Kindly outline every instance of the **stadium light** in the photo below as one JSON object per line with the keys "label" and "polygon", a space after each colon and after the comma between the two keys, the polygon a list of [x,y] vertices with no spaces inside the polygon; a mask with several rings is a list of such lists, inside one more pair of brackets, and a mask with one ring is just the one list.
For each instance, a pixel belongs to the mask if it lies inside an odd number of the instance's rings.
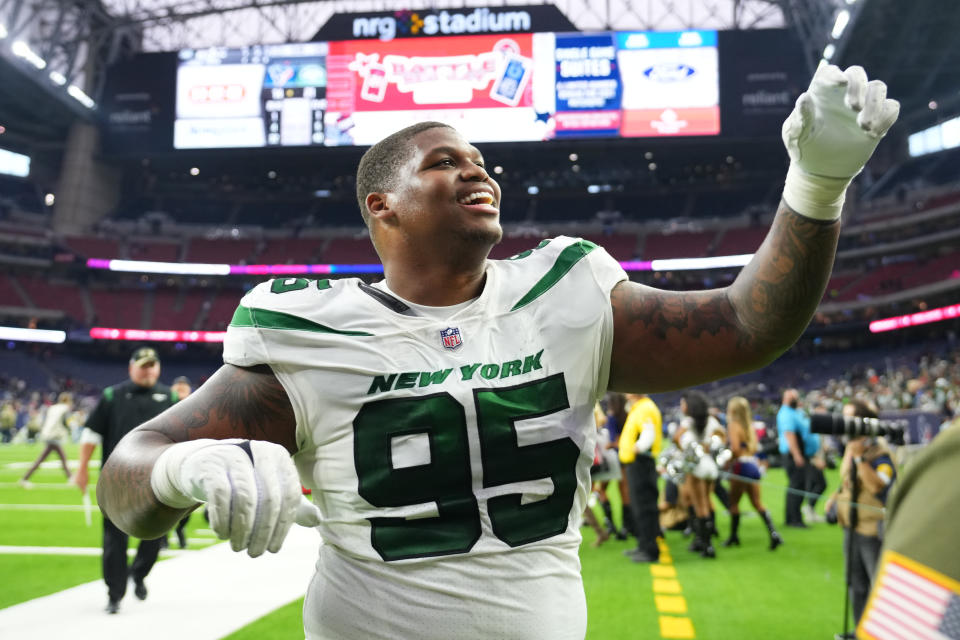
{"label": "stadium light", "polygon": [[12,52],[19,57],[23,58],[29,62],[38,69],[43,70],[47,65],[46,61],[30,49],[26,42],[17,39],[11,46]]}
{"label": "stadium light", "polygon": [[55,71],[51,71],[49,74],[49,78],[56,84],[60,86],[64,86],[67,81],[65,76],[59,72]]}
{"label": "stadium light", "polygon": [[93,109],[95,106],[95,102],[79,88],[74,85],[70,85],[67,90],[67,93],[72,97],[89,109]]}
{"label": "stadium light", "polygon": [[953,319],[960,317],[960,303],[948,306],[901,316],[887,318],[874,321],[869,324],[869,332],[877,333],[905,328],[930,323]]}
{"label": "stadium light", "polygon": [[845,9],[838,12],[831,34],[834,39],[840,38],[850,20],[850,12]]}
{"label": "stadium light", "polygon": [[63,331],[32,329],[9,327],[0,327],[0,339],[4,340],[30,342],[36,342],[60,344],[65,342],[67,334]]}
{"label": "stadium light", "polygon": [[224,342],[226,331],[201,331],[124,329],[103,327],[92,327],[89,332],[90,337],[94,339],[163,342],[198,342],[211,343]]}
{"label": "stadium light", "polygon": [[650,261],[652,270],[658,271],[694,270],[744,266],[751,261],[753,254],[738,254],[740,255],[721,256],[702,258],[659,259]]}
{"label": "stadium light", "polygon": [[539,192],[539,187],[535,185],[530,185],[532,186],[528,186],[527,191],[529,195],[537,195]]}

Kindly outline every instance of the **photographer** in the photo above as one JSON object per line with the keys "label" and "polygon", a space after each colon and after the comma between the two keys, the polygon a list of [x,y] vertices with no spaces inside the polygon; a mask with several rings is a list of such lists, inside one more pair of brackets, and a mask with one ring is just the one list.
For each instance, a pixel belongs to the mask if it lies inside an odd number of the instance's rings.
{"label": "photographer", "polygon": [[[828,501],[827,512],[832,514],[835,508],[837,520],[844,529],[844,549],[849,595],[852,601],[854,624],[858,623],[864,610],[874,577],[882,543],[882,525],[887,495],[896,475],[889,448],[883,438],[862,437],[851,440],[846,447],[840,469],[841,487]],[[861,400],[855,399],[843,407],[843,414],[849,417],[878,418],[875,408]]]}

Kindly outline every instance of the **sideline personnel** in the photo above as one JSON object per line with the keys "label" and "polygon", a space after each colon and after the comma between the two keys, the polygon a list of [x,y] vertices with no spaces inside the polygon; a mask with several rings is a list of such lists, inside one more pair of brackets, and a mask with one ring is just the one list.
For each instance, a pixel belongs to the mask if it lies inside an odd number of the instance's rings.
{"label": "sideline personnel", "polygon": [[[133,352],[128,366],[129,380],[106,388],[99,401],[87,420],[81,446],[79,466],[74,482],[84,492],[88,484],[88,464],[98,439],[89,432],[97,434],[103,441],[101,469],[123,436],[141,424],[155,417],[174,404],[177,395],[168,387],[158,382],[160,371],[160,362],[156,351],[149,347],[141,347]],[[136,597],[142,600],[148,596],[144,580],[156,561],[160,547],[160,539],[141,540],[131,567],[127,563],[128,535],[122,531],[104,514],[103,521],[104,526],[102,567],[104,579],[108,587],[107,613],[117,613],[120,601],[126,593],[128,574],[133,577]]]}
{"label": "sideline personnel", "polygon": [[632,404],[622,431],[619,443],[620,460],[626,470],[637,542],[636,548],[625,552],[634,562],[657,562],[659,558],[659,547],[656,539],[660,533],[658,504],[658,475],[655,462],[662,445],[662,418],[660,410],[650,397],[642,394],[626,394],[628,402]]}

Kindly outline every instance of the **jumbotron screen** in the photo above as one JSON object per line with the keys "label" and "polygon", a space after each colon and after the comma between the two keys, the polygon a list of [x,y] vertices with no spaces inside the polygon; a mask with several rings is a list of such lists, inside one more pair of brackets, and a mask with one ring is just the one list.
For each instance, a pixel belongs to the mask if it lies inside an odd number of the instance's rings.
{"label": "jumbotron screen", "polygon": [[468,139],[477,142],[535,141],[567,137],[713,136],[721,133],[717,32],[700,30],[676,32],[538,33],[436,37],[427,39],[359,40],[179,51],[173,145],[176,149],[245,147],[370,145],[408,124],[433,119],[454,125]]}

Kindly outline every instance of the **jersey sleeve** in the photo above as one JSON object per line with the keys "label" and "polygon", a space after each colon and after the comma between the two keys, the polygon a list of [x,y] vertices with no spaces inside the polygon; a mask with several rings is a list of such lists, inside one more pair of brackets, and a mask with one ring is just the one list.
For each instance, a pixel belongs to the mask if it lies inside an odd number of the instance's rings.
{"label": "jersey sleeve", "polygon": [[600,288],[608,294],[620,282],[628,279],[628,275],[616,259],[610,256],[602,246],[597,246],[587,257],[595,278]]}
{"label": "jersey sleeve", "polygon": [[615,259],[610,256],[603,247],[598,247],[586,256],[595,281],[600,289],[604,294],[604,304],[602,308],[600,327],[600,358],[599,369],[600,377],[595,392],[598,398],[606,392],[609,381],[609,375],[612,357],[614,330],[613,311],[609,299],[612,289],[620,282],[628,279],[626,272]]}
{"label": "jersey sleeve", "polygon": [[246,367],[262,364],[270,364],[270,358],[260,329],[253,323],[250,310],[258,308],[268,302],[264,295],[269,292],[270,281],[259,285],[245,295],[240,302],[227,329],[223,350],[223,361],[227,364]]}

